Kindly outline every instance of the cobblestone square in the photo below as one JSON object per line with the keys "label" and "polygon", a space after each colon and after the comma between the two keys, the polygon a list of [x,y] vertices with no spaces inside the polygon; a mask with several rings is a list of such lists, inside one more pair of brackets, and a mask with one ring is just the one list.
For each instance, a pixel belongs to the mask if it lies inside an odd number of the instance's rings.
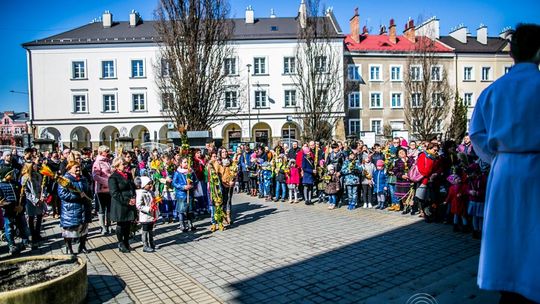
{"label": "cobblestone square", "polygon": [[[329,211],[324,204],[311,205],[268,202],[237,193],[234,197],[235,224],[227,231],[211,233],[208,229],[209,218],[197,222],[199,229],[195,232],[181,233],[176,223],[158,225],[156,229],[156,242],[160,248],[156,253],[143,253],[139,235],[133,242],[134,252],[124,255],[117,250],[115,235],[103,237],[94,221],[90,234],[91,253],[85,256],[88,261],[88,303],[405,303],[412,297],[432,296],[439,303],[493,303],[498,301],[498,294],[479,290],[476,285],[476,275],[480,243],[468,234],[453,233],[450,226],[439,224],[427,224],[415,217],[369,209],[349,211],[344,208]],[[63,243],[57,221],[49,218],[43,223],[47,241],[40,247],[39,254],[61,254],[60,248]],[[4,246],[1,258],[8,258]]]}

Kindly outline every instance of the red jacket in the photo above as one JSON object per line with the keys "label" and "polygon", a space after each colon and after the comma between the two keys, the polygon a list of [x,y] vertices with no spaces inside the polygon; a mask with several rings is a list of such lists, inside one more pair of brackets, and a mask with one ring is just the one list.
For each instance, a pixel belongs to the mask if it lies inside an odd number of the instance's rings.
{"label": "red jacket", "polygon": [[450,186],[447,198],[446,199],[447,203],[451,204],[451,213],[459,215],[466,215],[468,209],[466,208],[468,200],[468,189],[467,184],[461,183],[459,184],[455,184]]}
{"label": "red jacket", "polygon": [[417,165],[418,171],[425,177],[421,180],[423,185],[427,185],[429,178],[433,171],[434,161],[433,159],[429,158],[425,152],[419,155],[417,161]]}

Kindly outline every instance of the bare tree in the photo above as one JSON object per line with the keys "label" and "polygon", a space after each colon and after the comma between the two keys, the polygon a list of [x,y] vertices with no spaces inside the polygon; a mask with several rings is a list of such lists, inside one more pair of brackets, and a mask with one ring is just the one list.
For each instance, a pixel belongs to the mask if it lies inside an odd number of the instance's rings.
{"label": "bare tree", "polygon": [[209,130],[226,118],[224,97],[228,88],[227,75],[224,71],[224,64],[232,52],[232,47],[230,42],[234,28],[233,23],[228,17],[229,13],[229,6],[227,0],[160,0],[155,12],[156,20],[155,27],[161,39],[156,81],[162,95],[163,109],[174,123],[182,135],[188,130]]}
{"label": "bare tree", "polygon": [[404,109],[406,122],[411,127],[413,135],[422,140],[430,140],[438,134],[442,133],[442,123],[446,119],[450,106],[450,102],[453,95],[446,70],[441,59],[440,52],[436,52],[436,41],[428,38],[424,36],[416,37],[415,49],[408,58],[406,66],[406,74],[404,83],[407,99]]}
{"label": "bare tree", "polygon": [[332,22],[332,12],[321,8],[318,0],[308,0],[305,4],[305,10],[299,12],[299,21],[298,44],[295,52],[296,72],[292,77],[297,89],[300,103],[296,113],[302,118],[303,126],[303,140],[326,140],[331,138],[332,129],[343,110],[342,84],[343,70],[342,55],[339,48],[341,45],[335,43],[336,31]]}

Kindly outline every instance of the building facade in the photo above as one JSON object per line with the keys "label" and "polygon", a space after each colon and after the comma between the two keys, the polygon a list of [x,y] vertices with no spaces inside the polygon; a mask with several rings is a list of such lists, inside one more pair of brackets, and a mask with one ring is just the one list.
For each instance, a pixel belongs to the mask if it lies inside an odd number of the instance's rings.
{"label": "building facade", "polygon": [[[150,141],[164,143],[169,142],[169,131],[175,129],[162,106],[164,97],[158,89],[156,79],[162,71],[159,55],[158,36],[155,30],[153,21],[142,21],[136,12],[130,13],[130,22],[114,22],[110,11],[103,14],[102,22],[96,22],[50,37],[23,44],[27,52],[29,74],[30,110],[31,123],[36,137],[53,139],[64,145],[78,148],[105,144],[114,148],[120,138],[133,138],[135,145]],[[299,139],[302,126],[299,114],[296,90],[292,77],[295,70],[294,58],[298,43],[297,33],[302,15],[302,8],[297,18],[279,18],[273,15],[268,18],[255,18],[253,9],[248,7],[245,18],[232,20],[235,26],[231,44],[235,51],[226,61],[224,70],[235,84],[225,95],[223,101],[234,116],[224,114],[226,120],[212,129],[213,138],[224,145],[240,142],[258,142],[270,145],[283,138]],[[331,43],[339,57],[343,58],[343,36],[332,12],[328,10],[323,18],[332,26]],[[337,109],[341,118],[345,116],[343,109]]]}
{"label": "building facade", "polygon": [[[365,26],[360,32],[358,10],[350,20],[350,32],[345,39],[345,59],[347,72],[345,81],[346,128],[348,135],[356,135],[362,131],[371,131],[382,137],[386,125],[393,131],[406,131],[411,134],[414,128],[407,124],[405,117],[405,102],[414,103],[414,96],[406,96],[405,74],[414,72],[409,70],[414,68],[408,61],[415,52],[418,44],[424,39],[431,39],[434,47],[433,56],[437,58],[431,69],[445,72],[452,91],[460,96],[468,107],[468,119],[470,119],[476,100],[481,92],[492,82],[506,73],[513,63],[513,59],[509,56],[508,31],[504,30],[499,37],[487,37],[487,27],[480,25],[476,37],[472,37],[465,27],[461,26],[451,31],[448,36],[440,36],[439,20],[434,16],[416,27],[411,19],[406,25],[402,34],[397,35],[395,22],[391,19],[388,28],[381,26],[379,33],[370,34]],[[435,125],[437,133],[443,134],[450,120],[451,109],[448,109],[448,116]]]}
{"label": "building facade", "polygon": [[0,112],[1,121],[0,122],[0,145],[5,145],[23,147],[24,136],[27,132],[27,122],[29,117],[27,112],[23,112],[5,111],[4,113]]}

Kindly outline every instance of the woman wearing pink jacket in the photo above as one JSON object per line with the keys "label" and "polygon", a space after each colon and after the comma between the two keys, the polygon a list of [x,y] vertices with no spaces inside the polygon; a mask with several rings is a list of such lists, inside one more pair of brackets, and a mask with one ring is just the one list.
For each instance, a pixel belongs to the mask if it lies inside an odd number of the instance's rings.
{"label": "woman wearing pink jacket", "polygon": [[98,148],[98,155],[92,167],[92,174],[95,185],[95,191],[99,206],[98,219],[102,229],[100,234],[105,235],[110,234],[109,228],[110,224],[110,216],[111,198],[108,185],[108,180],[112,172],[109,156],[110,149],[107,145],[103,145]]}

